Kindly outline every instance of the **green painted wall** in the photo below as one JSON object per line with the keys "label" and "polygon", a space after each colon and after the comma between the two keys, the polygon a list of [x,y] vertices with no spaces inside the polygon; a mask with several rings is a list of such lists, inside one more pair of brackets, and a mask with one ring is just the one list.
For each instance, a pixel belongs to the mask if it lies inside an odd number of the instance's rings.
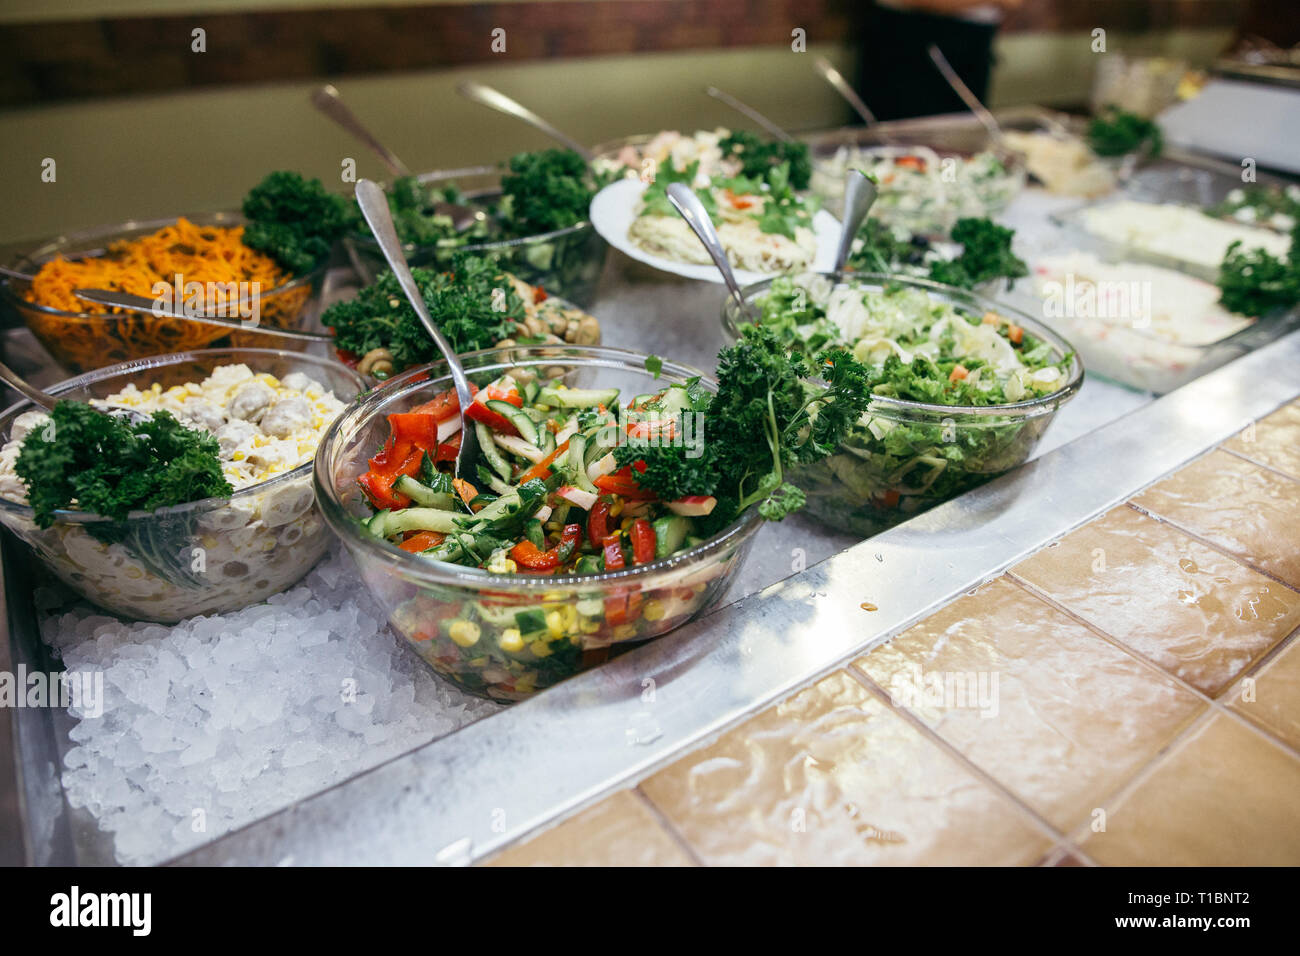
{"label": "green painted wall", "polygon": [[[382,176],[378,162],[307,104],[308,84],[184,91],[166,96],[88,101],[0,113],[0,181],[8,185],[0,209],[0,243],[6,244],[96,224],[235,206],[244,192],[271,168],[297,168],[337,185],[341,158],[356,157],[362,175]],[[738,116],[701,92],[710,83],[726,89],[794,131],[840,126],[849,113],[836,94],[813,73],[810,60],[821,52],[851,75],[851,53],[837,46],[813,46],[803,55],[778,47],[528,62],[520,64],[338,80],[349,103],[414,169],[449,168],[497,160],[519,150],[546,146],[548,141],[519,123],[464,101],[453,90],[467,76],[502,88],[583,141],[595,143],[635,132],[736,124]],[[1000,64],[993,87],[992,105],[1080,103],[1086,99],[1096,58],[1089,50],[1087,35],[1013,34],[999,41]],[[1204,63],[1228,41],[1219,30],[1129,39],[1111,36],[1111,48],[1184,55]],[[57,182],[41,182],[41,161],[48,156],[57,161]]]}

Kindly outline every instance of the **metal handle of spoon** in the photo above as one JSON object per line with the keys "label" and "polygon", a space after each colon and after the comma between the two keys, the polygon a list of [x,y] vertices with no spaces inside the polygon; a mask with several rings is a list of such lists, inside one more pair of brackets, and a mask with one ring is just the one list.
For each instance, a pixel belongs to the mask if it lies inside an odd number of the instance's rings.
{"label": "metal handle of spoon", "polygon": [[878,187],[874,182],[859,170],[853,169],[847,174],[844,197],[844,217],[843,226],[835,259],[834,271],[838,273],[843,270],[851,251],[853,242],[861,225],[865,219],[878,194]]}
{"label": "metal handle of spoon", "polygon": [[[153,299],[117,291],[93,289],[74,289],[74,293],[78,298],[111,307],[143,312],[162,318],[168,318],[230,328],[238,331],[260,333],[272,336],[311,342],[333,343],[333,338],[330,334],[249,324],[238,319],[202,314],[190,314],[184,311],[159,307]],[[250,303],[243,301],[226,305],[231,311]]]}
{"label": "metal handle of spoon", "polygon": [[795,142],[794,138],[782,128],[759,112],[736,98],[714,86],[710,86],[704,91],[710,96],[722,102],[746,116],[764,129],[771,135],[784,142]]}
{"label": "metal handle of spoon", "polygon": [[33,386],[5,364],[0,361],[0,378],[33,403],[47,409],[53,409],[57,399],[53,396]]}
{"label": "metal handle of spoon", "polygon": [[843,76],[830,62],[827,58],[820,56],[814,60],[814,68],[853,108],[868,126],[873,125],[877,122],[875,116],[865,103]]}
{"label": "metal handle of spoon", "polygon": [[667,197],[702,243],[723,277],[724,281],[743,314],[751,319],[755,318],[754,312],[745,299],[722,244],[710,217],[695,193],[684,183],[672,183],[667,188]]}
{"label": "metal handle of spoon", "polygon": [[589,163],[595,155],[589,149],[510,97],[491,87],[472,81],[465,81],[457,85],[457,91],[466,98],[497,111],[521,120],[582,156]]}
{"label": "metal handle of spoon", "polygon": [[312,93],[311,102],[317,109],[336,123],[373,151],[394,176],[403,177],[411,175],[410,169],[390,150],[375,137],[343,101],[337,89],[332,85],[324,85]]}
{"label": "metal handle of spoon", "polygon": [[931,43],[928,48],[929,55],[939,72],[989,133],[992,139],[1000,145],[1004,142],[1002,130],[990,111],[984,106],[957,74],[937,45]]}
{"label": "metal handle of spoon", "polygon": [[455,473],[458,478],[465,463],[474,461],[477,457],[475,431],[463,416],[473,400],[467,377],[454,349],[433,321],[421,292],[410,270],[392,219],[386,196],[381,187],[372,181],[363,179],[356,184],[356,198],[362,213],[394,275],[421,322],[441,352],[448,365],[462,412],[461,442],[455,463]]}

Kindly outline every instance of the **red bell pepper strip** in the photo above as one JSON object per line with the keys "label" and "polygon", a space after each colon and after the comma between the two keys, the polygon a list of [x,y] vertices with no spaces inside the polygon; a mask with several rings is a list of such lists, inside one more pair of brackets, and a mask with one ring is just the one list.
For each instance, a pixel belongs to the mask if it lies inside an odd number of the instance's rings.
{"label": "red bell pepper strip", "polygon": [[[459,412],[459,401],[454,389],[449,389],[430,400],[412,409],[411,413],[435,414],[437,421],[441,422],[453,417]],[[472,395],[477,392],[476,386],[471,383],[469,387]]]}
{"label": "red bell pepper strip", "polygon": [[554,548],[543,551],[527,539],[521,541],[512,548],[510,556],[518,565],[531,571],[550,571],[560,566],[573,553],[581,539],[581,527],[575,523],[564,527],[559,544]]}
{"label": "red bell pepper strip", "polygon": [[616,534],[609,534],[601,542],[604,558],[604,567],[606,571],[614,571],[623,569],[626,565],[620,542],[620,536]]}
{"label": "red bell pepper strip", "polygon": [[641,595],[638,591],[611,595],[605,599],[604,607],[605,613],[605,624],[611,627],[617,627],[629,623],[635,619],[640,609],[641,601]]}
{"label": "red bell pepper strip", "polygon": [[609,502],[599,499],[596,504],[589,510],[587,529],[589,541],[596,545],[604,541],[608,533],[608,523],[610,508]]}
{"label": "red bell pepper strip", "polygon": [[502,415],[490,409],[485,404],[475,400],[470,406],[465,415],[468,419],[482,423],[494,431],[500,432],[511,435],[518,435],[518,431],[510,421]]}
{"label": "red bell pepper strip", "polygon": [[436,452],[438,440],[438,425],[440,420],[436,414],[420,412],[410,412],[387,415],[394,443],[399,445],[405,441],[420,449],[432,453]]}
{"label": "red bell pepper strip", "polygon": [[445,461],[453,461],[458,457],[462,432],[458,431],[446,441],[439,444],[436,454],[432,457],[435,463]]}
{"label": "red bell pepper strip", "polygon": [[657,538],[656,534],[650,522],[644,518],[637,518],[633,523],[630,534],[632,545],[634,563],[638,565],[652,562],[655,558]]}
{"label": "red bell pepper strip", "polygon": [[594,481],[595,486],[604,493],[615,494],[630,500],[655,500],[658,496],[650,490],[642,488],[630,474],[626,475],[616,473],[597,477]]}

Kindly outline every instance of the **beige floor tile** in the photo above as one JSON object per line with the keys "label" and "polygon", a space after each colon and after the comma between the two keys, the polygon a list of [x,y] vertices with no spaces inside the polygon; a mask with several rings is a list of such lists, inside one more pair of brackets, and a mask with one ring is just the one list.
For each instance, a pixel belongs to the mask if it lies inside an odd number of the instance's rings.
{"label": "beige floor tile", "polygon": [[1165,865],[1178,866],[1239,865],[1300,865],[1300,762],[1226,714],[1219,713],[1160,762],[1150,777],[1107,813],[1105,833],[1089,833],[1080,848],[1102,865]]}
{"label": "beige floor tile", "polygon": [[1255,461],[1265,464],[1300,480],[1300,402],[1292,402],[1256,423],[1253,429],[1248,429],[1226,442],[1224,446]]}
{"label": "beige floor tile", "polygon": [[692,861],[639,798],[629,791],[620,791],[559,824],[507,849],[490,860],[490,866],[690,866]]}
{"label": "beige floor tile", "polygon": [[1218,449],[1163,480],[1133,500],[1135,504],[1171,521],[1260,567],[1296,588],[1300,586],[1300,483]]}
{"label": "beige floor tile", "polygon": [[641,786],[706,863],[726,865],[787,864],[803,865],[1034,864],[1044,856],[1051,843],[1018,807],[966,770],[961,764],[841,671],[802,691],[643,782]]}
{"label": "beige floor tile", "polygon": [[1300,751],[1300,640],[1292,639],[1289,645],[1258,672],[1245,679],[1234,688],[1230,707],[1268,729],[1294,748]]}
{"label": "beige floor tile", "polygon": [[1300,594],[1197,542],[1184,533],[1122,505],[1016,566],[1012,571],[1085,620],[1213,697],[1300,624]]}
{"label": "beige floor tile", "polygon": [[907,706],[953,746],[1063,831],[1079,825],[1102,798],[1122,786],[1206,706],[1199,698],[1003,577],[956,601],[856,662],[900,706]]}

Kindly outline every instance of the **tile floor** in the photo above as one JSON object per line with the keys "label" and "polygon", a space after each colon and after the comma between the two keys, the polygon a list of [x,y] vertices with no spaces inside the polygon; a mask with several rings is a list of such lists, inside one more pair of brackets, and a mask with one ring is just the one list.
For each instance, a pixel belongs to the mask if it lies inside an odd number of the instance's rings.
{"label": "tile floor", "polygon": [[639,781],[496,855],[494,865],[557,864],[1177,865],[1300,864],[1300,584],[1300,407],[1300,401],[1285,407],[917,624]]}

